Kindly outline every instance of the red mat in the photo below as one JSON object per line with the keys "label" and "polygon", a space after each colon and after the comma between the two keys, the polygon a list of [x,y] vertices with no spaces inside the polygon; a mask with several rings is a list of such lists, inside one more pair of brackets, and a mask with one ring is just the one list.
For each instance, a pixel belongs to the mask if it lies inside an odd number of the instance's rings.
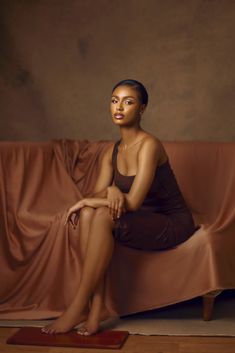
{"label": "red mat", "polygon": [[24,327],[17,331],[17,332],[7,339],[8,344],[26,345],[49,346],[74,347],[87,348],[96,348],[113,349],[117,349],[121,348],[123,344],[129,335],[129,331],[120,331],[104,330],[94,335],[88,336],[83,336],[76,333],[76,331],[72,331],[67,333],[59,334],[48,334],[42,333],[40,327]]}

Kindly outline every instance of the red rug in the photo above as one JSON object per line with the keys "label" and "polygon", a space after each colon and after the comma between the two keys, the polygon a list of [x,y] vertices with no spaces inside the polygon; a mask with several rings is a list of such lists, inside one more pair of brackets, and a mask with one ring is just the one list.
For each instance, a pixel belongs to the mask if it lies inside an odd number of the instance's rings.
{"label": "red rug", "polygon": [[7,344],[26,345],[49,346],[91,348],[117,349],[121,348],[130,333],[127,331],[117,331],[107,330],[101,331],[94,335],[89,336],[85,336],[77,334],[75,330],[68,333],[60,334],[46,334],[41,332],[41,328],[35,327],[24,327],[17,331],[17,332],[7,339]]}

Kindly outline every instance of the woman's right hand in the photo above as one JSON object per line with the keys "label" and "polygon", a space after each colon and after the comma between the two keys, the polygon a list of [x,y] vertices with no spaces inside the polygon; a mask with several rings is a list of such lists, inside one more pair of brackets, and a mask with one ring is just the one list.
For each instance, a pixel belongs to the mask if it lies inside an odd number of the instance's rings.
{"label": "woman's right hand", "polygon": [[110,213],[113,219],[120,218],[121,215],[124,211],[125,213],[125,198],[123,194],[118,187],[117,187],[113,185],[107,188],[107,198],[109,202],[109,207]]}
{"label": "woman's right hand", "polygon": [[[70,222],[74,228],[76,227],[79,216],[78,217],[78,212],[83,206],[84,208],[84,199],[83,199],[79,201],[67,210],[66,220],[65,221],[64,225],[68,224],[66,223],[69,222]],[[74,216],[74,217],[71,216],[75,215]]]}

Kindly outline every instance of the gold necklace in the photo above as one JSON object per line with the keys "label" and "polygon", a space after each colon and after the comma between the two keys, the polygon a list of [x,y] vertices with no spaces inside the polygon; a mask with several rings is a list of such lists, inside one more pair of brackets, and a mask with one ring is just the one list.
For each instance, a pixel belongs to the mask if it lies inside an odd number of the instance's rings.
{"label": "gold necklace", "polygon": [[128,146],[127,144],[124,144],[123,148],[122,146],[122,151],[124,151],[124,152],[128,149],[132,147],[146,138],[148,136],[146,136],[141,139],[133,143]]}

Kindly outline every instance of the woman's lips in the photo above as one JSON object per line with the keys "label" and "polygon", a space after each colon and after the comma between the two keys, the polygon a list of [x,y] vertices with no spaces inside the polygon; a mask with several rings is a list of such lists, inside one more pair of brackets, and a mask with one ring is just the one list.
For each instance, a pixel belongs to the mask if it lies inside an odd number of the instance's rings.
{"label": "woman's lips", "polygon": [[115,118],[118,119],[123,119],[124,117],[124,115],[119,113],[114,114]]}

